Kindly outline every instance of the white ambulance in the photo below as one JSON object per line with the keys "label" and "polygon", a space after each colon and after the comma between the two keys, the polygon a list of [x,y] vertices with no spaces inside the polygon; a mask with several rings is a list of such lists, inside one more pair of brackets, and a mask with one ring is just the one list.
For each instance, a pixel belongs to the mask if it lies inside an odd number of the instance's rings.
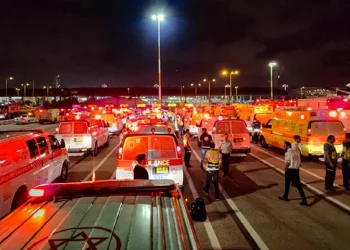
{"label": "white ambulance", "polygon": [[91,152],[95,157],[98,153],[99,147],[103,146],[107,147],[109,145],[109,141],[108,124],[101,120],[89,119],[84,120],[77,120],[61,122],[57,130],[56,138],[60,140],[62,139],[65,141],[66,147],[68,151],[69,156],[81,156],[87,153]]}
{"label": "white ambulance", "polygon": [[41,130],[23,131],[0,131],[0,219],[24,203],[28,198],[28,193],[30,189],[38,185],[50,183],[58,178],[63,182],[67,179],[69,163],[67,152],[64,145],[60,145],[58,140],[51,133],[45,133]]}
{"label": "white ambulance", "polygon": [[183,187],[183,165],[181,149],[175,135],[171,133],[166,134],[164,133],[150,133],[148,134],[129,134],[125,136],[119,147],[117,154],[116,179],[118,180],[133,179],[133,170],[136,163],[136,156],[141,153],[145,153],[147,157],[147,165],[146,169],[151,180],[160,179],[172,179],[178,186]]}

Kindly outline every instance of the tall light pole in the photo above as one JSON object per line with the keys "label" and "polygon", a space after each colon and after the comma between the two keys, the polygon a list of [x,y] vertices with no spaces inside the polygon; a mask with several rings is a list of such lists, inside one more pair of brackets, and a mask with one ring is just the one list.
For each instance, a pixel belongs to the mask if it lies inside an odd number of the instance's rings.
{"label": "tall light pole", "polygon": [[273,98],[273,67],[277,65],[277,63],[275,62],[271,62],[269,63],[270,71],[270,78],[271,94],[271,101]]}
{"label": "tall light pole", "polygon": [[162,84],[161,83],[161,63],[160,46],[160,22],[164,20],[164,16],[163,14],[159,14],[157,15],[153,15],[152,18],[153,20],[157,20],[158,24],[158,91],[159,97],[158,97],[160,105],[162,105],[162,101],[161,88]]}
{"label": "tall light pole", "polygon": [[5,90],[6,94],[5,92],[6,99],[6,102],[8,102],[7,94],[8,84],[8,80],[14,80],[14,78],[10,76],[11,77],[6,77],[6,81]]}
{"label": "tall light pole", "polygon": [[238,86],[235,86],[236,94],[236,102],[238,102]]}
{"label": "tall light pole", "polygon": [[306,87],[302,86],[300,90],[301,90],[301,99],[303,95],[303,89]]}
{"label": "tall light pole", "polygon": [[181,105],[183,102],[182,103],[183,96],[183,90],[184,86],[181,86],[180,89],[181,96],[180,101]]}
{"label": "tall light pole", "polygon": [[194,89],[195,96],[197,99],[197,95],[198,87],[202,86],[201,85],[201,83],[196,84],[192,83],[191,82],[191,86],[195,88]]}
{"label": "tall light pole", "polygon": [[35,83],[35,82],[36,81],[32,80],[33,85],[32,92],[32,97],[34,97]]}
{"label": "tall light pole", "polygon": [[43,86],[44,90],[45,88],[47,92],[47,98],[49,95],[49,89],[53,88],[50,86]]}
{"label": "tall light pole", "polygon": [[283,84],[282,87],[284,88],[285,92],[288,87],[288,85],[287,84]]}
{"label": "tall light pole", "polygon": [[211,91],[210,93],[211,89],[211,82],[216,82],[216,80],[214,77],[212,80],[208,80],[205,78],[204,77],[203,82],[208,82],[208,102],[210,105],[211,101]]}
{"label": "tall light pole", "polygon": [[233,90],[232,85],[232,76],[237,76],[241,73],[237,70],[228,71],[224,70],[223,70],[222,73],[223,76],[229,76],[230,92],[230,103],[233,103],[232,88]]}
{"label": "tall light pole", "polygon": [[26,97],[26,90],[27,86],[31,85],[29,83],[25,83],[20,85],[23,86],[24,92],[24,97]]}
{"label": "tall light pole", "polygon": [[19,96],[20,88],[16,88],[17,94],[17,96]]}

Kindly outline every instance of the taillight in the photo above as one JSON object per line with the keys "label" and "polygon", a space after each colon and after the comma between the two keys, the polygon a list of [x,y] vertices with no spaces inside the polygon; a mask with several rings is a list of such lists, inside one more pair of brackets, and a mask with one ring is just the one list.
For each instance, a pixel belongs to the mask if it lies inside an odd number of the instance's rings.
{"label": "taillight", "polygon": [[329,112],[329,116],[332,117],[336,117],[337,116],[337,112],[334,110],[333,110]]}
{"label": "taillight", "polygon": [[122,153],[123,149],[120,147],[117,154],[118,160],[121,160],[122,158]]}
{"label": "taillight", "polygon": [[182,156],[182,154],[181,147],[179,146],[177,146],[176,150],[177,148],[177,154],[180,159]]}
{"label": "taillight", "polygon": [[307,136],[311,136],[311,128],[309,128],[307,132]]}
{"label": "taillight", "polygon": [[34,188],[29,191],[29,196],[34,197],[40,197],[44,196],[44,190],[42,189],[38,189]]}

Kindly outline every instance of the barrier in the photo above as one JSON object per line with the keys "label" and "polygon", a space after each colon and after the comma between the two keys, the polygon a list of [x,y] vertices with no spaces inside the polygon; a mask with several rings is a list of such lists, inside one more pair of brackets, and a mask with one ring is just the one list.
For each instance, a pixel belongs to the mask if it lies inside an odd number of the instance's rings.
{"label": "barrier", "polygon": [[15,123],[15,120],[14,119],[11,119],[7,120],[0,120],[0,125],[4,125],[11,124]]}

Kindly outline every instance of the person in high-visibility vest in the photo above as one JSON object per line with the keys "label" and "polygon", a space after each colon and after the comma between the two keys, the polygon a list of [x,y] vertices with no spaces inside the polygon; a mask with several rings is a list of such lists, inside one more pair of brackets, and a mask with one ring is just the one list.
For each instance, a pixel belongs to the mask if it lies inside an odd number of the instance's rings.
{"label": "person in high-visibility vest", "polygon": [[219,200],[219,181],[218,183],[219,175],[220,154],[219,152],[215,147],[215,143],[213,142],[211,143],[210,144],[210,150],[207,151],[203,160],[205,169],[207,174],[206,179],[206,185],[203,189],[203,191],[207,196],[209,191],[209,190],[211,182],[213,181],[215,189],[215,196],[216,200]]}
{"label": "person in high-visibility vest", "polygon": [[334,182],[336,174],[336,170],[338,157],[335,146],[334,145],[335,140],[335,136],[331,135],[329,135],[327,139],[327,141],[324,145],[324,160],[326,168],[325,185],[325,189],[329,190],[335,191]]}

